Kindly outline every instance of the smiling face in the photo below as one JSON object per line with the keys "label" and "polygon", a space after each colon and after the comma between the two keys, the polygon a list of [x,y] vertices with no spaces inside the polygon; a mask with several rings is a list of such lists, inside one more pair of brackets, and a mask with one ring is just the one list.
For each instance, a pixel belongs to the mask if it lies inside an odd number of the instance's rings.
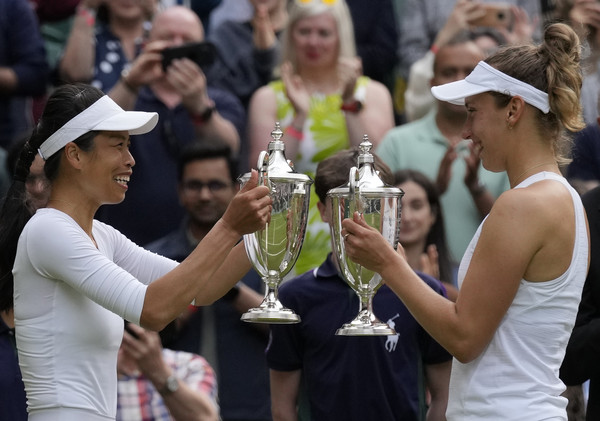
{"label": "smiling face", "polygon": [[292,40],[296,54],[298,67],[304,68],[327,67],[336,66],[338,59],[340,42],[335,18],[328,12],[303,18],[297,21],[294,25],[292,31]]}
{"label": "smiling face", "polygon": [[94,147],[88,152],[80,150],[81,162],[82,186],[90,198],[99,205],[120,203],[124,200],[135,161],[130,152],[130,139],[127,131],[105,131],[99,133],[94,139]]}
{"label": "smiling face", "polygon": [[405,247],[415,246],[422,250],[424,247],[428,234],[436,219],[428,200],[427,193],[423,187],[410,179],[397,186],[405,192],[402,201],[402,212],[399,237],[400,243]]}
{"label": "smiling face", "polygon": [[471,139],[475,147],[479,149],[479,153],[483,165],[487,170],[496,172],[505,170],[504,157],[505,153],[502,148],[507,143],[502,135],[507,129],[507,113],[505,108],[499,108],[496,104],[494,97],[489,93],[482,93],[465,99],[465,105],[467,112],[467,119],[463,128],[462,137],[465,139]]}

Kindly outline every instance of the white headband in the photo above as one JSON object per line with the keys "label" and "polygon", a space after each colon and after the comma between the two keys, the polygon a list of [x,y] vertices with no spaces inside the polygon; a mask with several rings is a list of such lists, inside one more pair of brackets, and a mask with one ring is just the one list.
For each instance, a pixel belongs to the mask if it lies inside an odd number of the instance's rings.
{"label": "white headband", "polygon": [[547,94],[532,86],[508,75],[496,69],[483,61],[480,61],[472,72],[463,80],[453,82],[438,86],[432,87],[431,91],[434,97],[440,100],[460,105],[464,105],[464,98],[485,92],[493,91],[512,96],[519,96],[527,103],[537,108],[546,114],[550,111],[550,108]]}
{"label": "white headband", "polygon": [[109,97],[106,94],[66,123],[42,143],[38,151],[44,160],[45,160],[61,149],[68,143],[77,139],[82,135],[91,131],[127,131],[132,135],[147,133],[153,129],[158,121],[158,114],[154,112],[125,111]]}

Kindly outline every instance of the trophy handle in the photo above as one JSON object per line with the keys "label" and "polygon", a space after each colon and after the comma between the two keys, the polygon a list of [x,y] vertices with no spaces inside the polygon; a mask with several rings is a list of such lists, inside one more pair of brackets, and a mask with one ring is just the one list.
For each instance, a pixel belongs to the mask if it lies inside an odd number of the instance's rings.
{"label": "trophy handle", "polygon": [[265,179],[269,177],[267,173],[269,156],[267,152],[263,150],[260,153],[257,161],[258,177],[258,185],[262,185],[266,183]]}
{"label": "trophy handle", "polygon": [[[352,167],[349,172],[349,200],[351,203],[355,203],[355,210],[362,214],[363,210],[361,194],[359,189],[358,196],[356,192],[360,178],[359,171],[357,167]],[[348,216],[352,219],[352,214]]]}

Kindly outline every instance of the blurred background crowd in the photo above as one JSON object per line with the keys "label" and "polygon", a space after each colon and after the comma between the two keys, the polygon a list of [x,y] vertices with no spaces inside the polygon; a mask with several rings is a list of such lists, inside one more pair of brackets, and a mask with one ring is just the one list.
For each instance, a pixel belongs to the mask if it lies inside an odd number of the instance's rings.
{"label": "blurred background crowd", "polygon": [[[366,134],[378,155],[396,176],[396,184],[405,190],[401,240],[407,251],[414,244],[414,268],[443,281],[450,299],[456,296],[456,267],[473,234],[497,197],[510,187],[506,175],[486,171],[461,133],[466,114],[464,107],[435,101],[429,87],[465,78],[481,59],[504,45],[539,41],[545,25],[558,21],[571,25],[583,41],[583,76],[582,103],[586,129],[572,136],[572,162],[563,168],[565,176],[582,195],[600,185],[600,2],[593,0],[507,0],[503,3],[469,0],[0,0],[0,197],[9,187],[17,155],[34,127],[49,94],[59,85],[75,82],[89,83],[105,92],[124,109],[159,112],[160,120],[153,132],[134,137],[131,149],[136,162],[126,198],[121,204],[100,209],[97,218],[112,225],[140,245],[177,260],[184,259],[225,210],[237,187],[237,176],[257,166],[259,152],[266,149],[276,122],[281,124],[288,157],[298,170],[314,178],[320,161],[358,145]],[[264,355],[269,335],[268,328],[244,325],[238,315],[261,302],[263,285],[254,272],[240,282],[239,289],[208,308],[192,309],[160,334],[163,347],[201,354],[214,370],[218,385],[218,398],[222,420],[272,420],[268,363]],[[320,216],[317,195],[313,192],[304,247],[293,271],[299,275],[320,265],[330,249],[329,226]],[[27,186],[34,207],[43,207],[48,193],[40,161],[33,164]],[[201,58],[163,61],[163,49],[197,42],[209,43]],[[587,393],[576,378],[571,393],[570,418],[583,419]]]}

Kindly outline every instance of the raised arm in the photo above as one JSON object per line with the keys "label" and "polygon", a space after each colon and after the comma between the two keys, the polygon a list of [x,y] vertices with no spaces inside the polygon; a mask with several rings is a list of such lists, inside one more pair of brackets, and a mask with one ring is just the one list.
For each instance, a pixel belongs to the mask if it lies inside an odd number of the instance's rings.
{"label": "raised arm", "polygon": [[[249,263],[239,265],[229,264],[222,266],[230,252],[243,234],[253,232],[264,227],[270,215],[271,200],[268,194],[268,188],[264,186],[257,186],[257,173],[253,172],[251,178],[233,199],[224,215],[187,258],[173,270],[150,284],[147,289],[140,321],[142,326],[155,330],[160,330],[179,315],[194,299],[198,299],[197,304],[209,304],[227,292],[249,269]],[[237,262],[243,262],[243,249],[239,246],[231,253]],[[222,267],[219,273],[215,274]]]}
{"label": "raised arm", "polygon": [[428,333],[461,362],[468,362],[478,357],[490,341],[515,296],[521,279],[525,278],[533,282],[557,278],[567,269],[571,258],[571,253],[560,252],[556,244],[573,243],[574,219],[572,202],[564,195],[559,206],[553,209],[546,209],[539,201],[531,200],[531,193],[519,189],[506,192],[500,197],[483,225],[479,239],[455,304],[440,296],[421,282],[403,257],[394,251],[378,232],[368,227],[358,215],[343,222],[344,232],[349,234],[346,243],[346,251],[353,260],[380,273],[387,283],[402,300],[418,322],[425,328]]}
{"label": "raised arm", "polygon": [[[337,72],[341,87],[342,107],[344,113],[350,144],[357,147],[362,141],[364,134],[368,135],[371,142],[376,147],[388,131],[394,127],[394,120],[392,100],[388,89],[382,84],[370,79],[364,87],[358,86],[357,82],[362,74],[362,63],[358,57],[351,58],[340,58],[338,63]],[[363,105],[359,108],[352,107],[357,101]]]}
{"label": "raised arm", "polygon": [[78,6],[70,33],[66,43],[62,58],[59,63],[58,68],[60,77],[66,81],[71,82],[90,82],[93,77],[96,50],[95,47],[95,21],[96,11],[100,1],[98,0],[83,0]]}

